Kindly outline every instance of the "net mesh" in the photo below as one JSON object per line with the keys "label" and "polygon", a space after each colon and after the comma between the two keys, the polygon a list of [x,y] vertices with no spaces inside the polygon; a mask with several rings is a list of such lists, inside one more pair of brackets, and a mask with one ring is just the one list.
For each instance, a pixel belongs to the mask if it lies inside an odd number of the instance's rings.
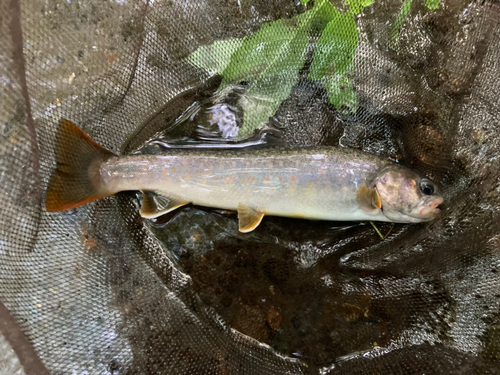
{"label": "net mesh", "polygon": [[[256,86],[251,75],[237,79],[250,104],[245,114],[277,95],[275,79],[292,88],[269,116],[266,129],[291,146],[334,145],[356,148],[396,160],[428,175],[443,188],[446,206],[439,220],[416,225],[377,225],[387,237],[382,242],[369,224],[317,222],[267,217],[255,233],[238,234],[236,219],[218,211],[189,206],[152,222],[142,220],[138,213],[138,202],[134,193],[122,193],[65,213],[45,213],[44,193],[55,164],[55,136],[59,119],[68,117],[99,143],[115,153],[132,153],[152,138],[202,145],[203,139],[192,135],[193,116],[181,116],[193,104],[212,108],[223,100],[212,95],[222,83],[216,69],[202,68],[192,57],[217,65],[237,50],[252,53],[240,40],[257,35],[262,26],[278,20],[296,20],[321,3],[286,0],[108,1],[77,0],[57,1],[0,1],[0,200],[0,296],[30,340],[46,367],[54,374],[315,374],[449,374],[500,374],[500,57],[500,8],[496,2],[438,1],[437,9],[428,9],[432,1],[378,1],[349,17],[356,22],[357,45],[347,76],[356,98],[356,112],[338,106],[327,87],[310,76],[315,45],[321,44],[321,23],[308,29],[305,55],[287,54],[303,41],[297,36],[276,57],[282,64],[262,80],[260,90],[269,90],[265,100],[251,92]],[[332,2],[341,14],[366,1]],[[223,47],[214,55],[207,47],[221,41]],[[296,77],[291,73],[298,59],[304,59]]]}

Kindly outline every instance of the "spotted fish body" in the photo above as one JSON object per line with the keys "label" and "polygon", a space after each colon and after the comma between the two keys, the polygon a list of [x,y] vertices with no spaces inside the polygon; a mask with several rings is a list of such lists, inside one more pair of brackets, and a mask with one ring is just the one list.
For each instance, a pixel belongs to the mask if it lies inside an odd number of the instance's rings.
{"label": "spotted fish body", "polygon": [[215,151],[210,153],[193,151],[181,152],[172,155],[134,156],[112,158],[103,164],[100,171],[102,179],[108,188],[114,192],[126,190],[151,190],[168,197],[174,197],[179,201],[192,203],[196,205],[235,210],[242,204],[269,215],[329,220],[377,220],[388,221],[382,213],[374,215],[361,210],[357,201],[356,193],[361,186],[373,179],[379,170],[389,163],[364,153],[334,148],[313,148],[293,150],[276,149],[256,150],[239,152],[231,151]]}
{"label": "spotted fish body", "polygon": [[311,219],[353,221],[384,221],[417,222],[433,218],[442,199],[432,185],[432,194],[424,194],[421,185],[422,178],[414,172],[390,161],[355,150],[330,147],[291,149],[278,148],[235,150],[173,150],[171,154],[116,156],[95,143],[75,125],[62,119],[59,132],[57,156],[59,165],[49,185],[46,207],[48,211],[57,211],[75,207],[105,196],[109,196],[121,191],[142,190],[143,196],[141,214],[145,217],[155,217],[188,203],[197,205],[238,211],[241,231],[246,232],[252,230],[257,226],[264,215],[271,215]]}

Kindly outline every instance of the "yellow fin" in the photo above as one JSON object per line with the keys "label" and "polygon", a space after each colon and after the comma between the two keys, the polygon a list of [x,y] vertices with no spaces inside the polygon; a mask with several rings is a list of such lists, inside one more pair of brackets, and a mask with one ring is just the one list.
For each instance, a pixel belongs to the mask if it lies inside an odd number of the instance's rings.
{"label": "yellow fin", "polygon": [[186,204],[191,203],[178,198],[172,197],[167,197],[151,191],[142,191],[142,204],[140,212],[141,216],[149,219],[158,217],[174,210]]}
{"label": "yellow fin", "polygon": [[376,188],[368,188],[366,184],[364,184],[358,189],[357,194],[357,201],[359,205],[362,210],[368,213],[375,213],[379,211],[382,207],[381,200]]}
{"label": "yellow fin", "polygon": [[266,212],[261,212],[256,210],[241,203],[239,203],[238,206],[239,232],[245,233],[253,231],[260,223]]}

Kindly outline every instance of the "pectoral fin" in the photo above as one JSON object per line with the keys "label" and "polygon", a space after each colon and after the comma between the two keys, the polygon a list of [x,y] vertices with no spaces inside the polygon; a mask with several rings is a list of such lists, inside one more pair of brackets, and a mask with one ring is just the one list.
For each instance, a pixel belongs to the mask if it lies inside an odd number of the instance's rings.
{"label": "pectoral fin", "polygon": [[265,213],[256,210],[250,207],[246,206],[239,202],[238,207],[239,231],[245,233],[253,231],[260,223],[265,214]]}
{"label": "pectoral fin", "polygon": [[362,210],[368,213],[377,213],[382,207],[380,197],[375,187],[370,188],[365,184],[358,189],[357,194],[357,201],[359,205]]}
{"label": "pectoral fin", "polygon": [[178,198],[172,197],[167,197],[156,193],[152,191],[142,191],[142,206],[140,211],[140,215],[145,218],[149,219],[158,217],[174,210],[177,208],[190,203]]}

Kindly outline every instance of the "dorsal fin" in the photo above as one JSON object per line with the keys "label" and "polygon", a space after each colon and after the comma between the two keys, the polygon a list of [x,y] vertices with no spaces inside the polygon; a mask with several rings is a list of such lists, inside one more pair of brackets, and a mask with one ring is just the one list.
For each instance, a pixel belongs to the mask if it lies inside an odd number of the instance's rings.
{"label": "dorsal fin", "polygon": [[142,205],[140,213],[142,217],[151,219],[158,217],[174,210],[177,208],[190,203],[182,199],[177,198],[172,196],[168,197],[165,196],[152,191],[142,191]]}
{"label": "dorsal fin", "polygon": [[238,206],[239,232],[246,233],[254,230],[260,223],[266,212],[261,212],[256,210],[241,203],[239,203]]}

